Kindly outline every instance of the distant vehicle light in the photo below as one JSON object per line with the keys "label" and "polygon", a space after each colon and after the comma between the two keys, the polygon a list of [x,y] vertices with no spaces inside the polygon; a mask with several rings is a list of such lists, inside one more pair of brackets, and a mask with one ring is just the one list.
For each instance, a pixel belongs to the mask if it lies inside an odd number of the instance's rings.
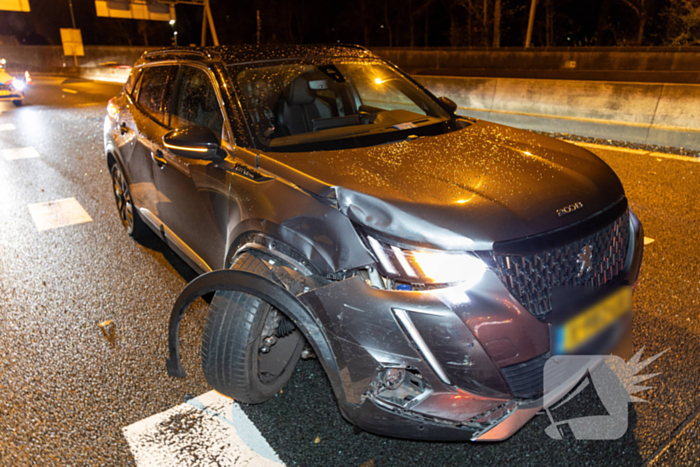
{"label": "distant vehicle light", "polygon": [[26,70],[24,75],[25,77],[25,82],[27,85],[32,84],[32,79],[30,73],[27,71]]}
{"label": "distant vehicle light", "polygon": [[19,91],[22,91],[25,87],[25,83],[21,80],[17,79],[13,79],[12,83],[12,87],[15,89]]}

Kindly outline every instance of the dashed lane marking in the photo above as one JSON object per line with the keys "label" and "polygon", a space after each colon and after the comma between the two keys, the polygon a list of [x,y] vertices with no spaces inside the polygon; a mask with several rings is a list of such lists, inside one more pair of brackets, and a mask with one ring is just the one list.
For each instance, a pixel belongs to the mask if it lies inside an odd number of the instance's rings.
{"label": "dashed lane marking", "polygon": [[663,158],[681,161],[700,163],[700,158],[663,153],[643,150],[626,148],[614,146],[610,146],[583,142],[573,142],[573,144],[587,148],[623,152],[633,154],[649,156],[657,158]]}
{"label": "dashed lane marking", "polygon": [[647,245],[652,243],[656,240],[652,239],[654,238],[644,237],[644,245]]}
{"label": "dashed lane marking", "polygon": [[16,130],[16,128],[14,124],[8,123],[4,123],[0,124],[0,131],[7,131]]}
{"label": "dashed lane marking", "polygon": [[38,231],[43,231],[76,224],[91,222],[92,218],[90,216],[76,199],[72,197],[43,203],[29,204],[28,208],[35,225]]}
{"label": "dashed lane marking", "polygon": [[78,92],[78,91],[70,89],[65,88],[61,88],[62,92],[64,92],[72,94],[77,94]]}
{"label": "dashed lane marking", "polygon": [[213,390],[187,402],[123,428],[123,432],[138,466],[167,467],[181,467],[198,465],[248,466],[279,467],[283,465],[277,455],[250,420],[234,401],[221,395]]}
{"label": "dashed lane marking", "polygon": [[3,149],[2,154],[5,160],[10,161],[17,160],[21,159],[34,158],[40,157],[40,154],[32,147],[23,147],[25,148]]}

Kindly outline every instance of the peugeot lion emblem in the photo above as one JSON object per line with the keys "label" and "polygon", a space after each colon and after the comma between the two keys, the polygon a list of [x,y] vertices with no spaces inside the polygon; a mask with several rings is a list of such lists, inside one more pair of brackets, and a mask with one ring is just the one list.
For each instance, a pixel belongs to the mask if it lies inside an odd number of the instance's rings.
{"label": "peugeot lion emblem", "polygon": [[592,256],[593,250],[591,245],[585,245],[582,249],[578,256],[577,263],[580,264],[580,271],[578,276],[581,276],[585,273],[587,273],[593,269]]}

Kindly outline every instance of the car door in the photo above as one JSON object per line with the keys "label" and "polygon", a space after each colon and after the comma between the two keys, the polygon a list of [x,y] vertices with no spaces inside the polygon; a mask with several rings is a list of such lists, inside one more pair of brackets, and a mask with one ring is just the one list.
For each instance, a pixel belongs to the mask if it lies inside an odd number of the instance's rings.
{"label": "car door", "polygon": [[112,136],[117,147],[122,160],[127,167],[130,162],[137,138],[136,125],[133,118],[132,112],[135,103],[138,90],[139,79],[143,68],[139,67],[133,69],[123,88],[123,94],[117,121],[115,126],[112,131]]}
{"label": "car door", "polygon": [[171,97],[177,66],[168,64],[148,66],[143,69],[135,105],[130,109],[134,127],[133,148],[130,159],[127,164],[131,179],[130,187],[134,202],[142,216],[157,229],[161,227],[160,214],[163,204],[167,204],[168,200],[159,194],[155,185],[154,172],[159,168],[154,164],[153,153],[153,141],[161,138],[167,130],[164,120],[167,110],[166,103]]}
{"label": "car door", "polygon": [[[165,236],[168,241],[184,253],[197,269],[204,271],[221,267],[223,262],[226,219],[222,218],[227,212],[228,195],[225,170],[219,168],[215,162],[178,156],[166,148],[161,139],[154,140],[155,161],[160,165],[154,171],[155,183],[159,194],[171,201],[159,209],[165,228]],[[210,71],[203,67],[184,64],[180,67],[171,106],[169,128],[174,129],[195,125],[207,127],[220,137],[224,127],[224,119]]]}

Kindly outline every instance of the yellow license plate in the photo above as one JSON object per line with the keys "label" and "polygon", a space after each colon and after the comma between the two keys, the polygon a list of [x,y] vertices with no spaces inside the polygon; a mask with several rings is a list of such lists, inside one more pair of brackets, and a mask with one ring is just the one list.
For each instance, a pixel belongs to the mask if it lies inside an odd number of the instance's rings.
{"label": "yellow license plate", "polygon": [[10,91],[8,90],[0,90],[0,96],[3,96],[10,95]]}
{"label": "yellow license plate", "polygon": [[565,353],[574,350],[607,328],[631,309],[632,293],[631,287],[620,287],[620,289],[563,324],[557,331],[555,335],[555,346],[558,353]]}

